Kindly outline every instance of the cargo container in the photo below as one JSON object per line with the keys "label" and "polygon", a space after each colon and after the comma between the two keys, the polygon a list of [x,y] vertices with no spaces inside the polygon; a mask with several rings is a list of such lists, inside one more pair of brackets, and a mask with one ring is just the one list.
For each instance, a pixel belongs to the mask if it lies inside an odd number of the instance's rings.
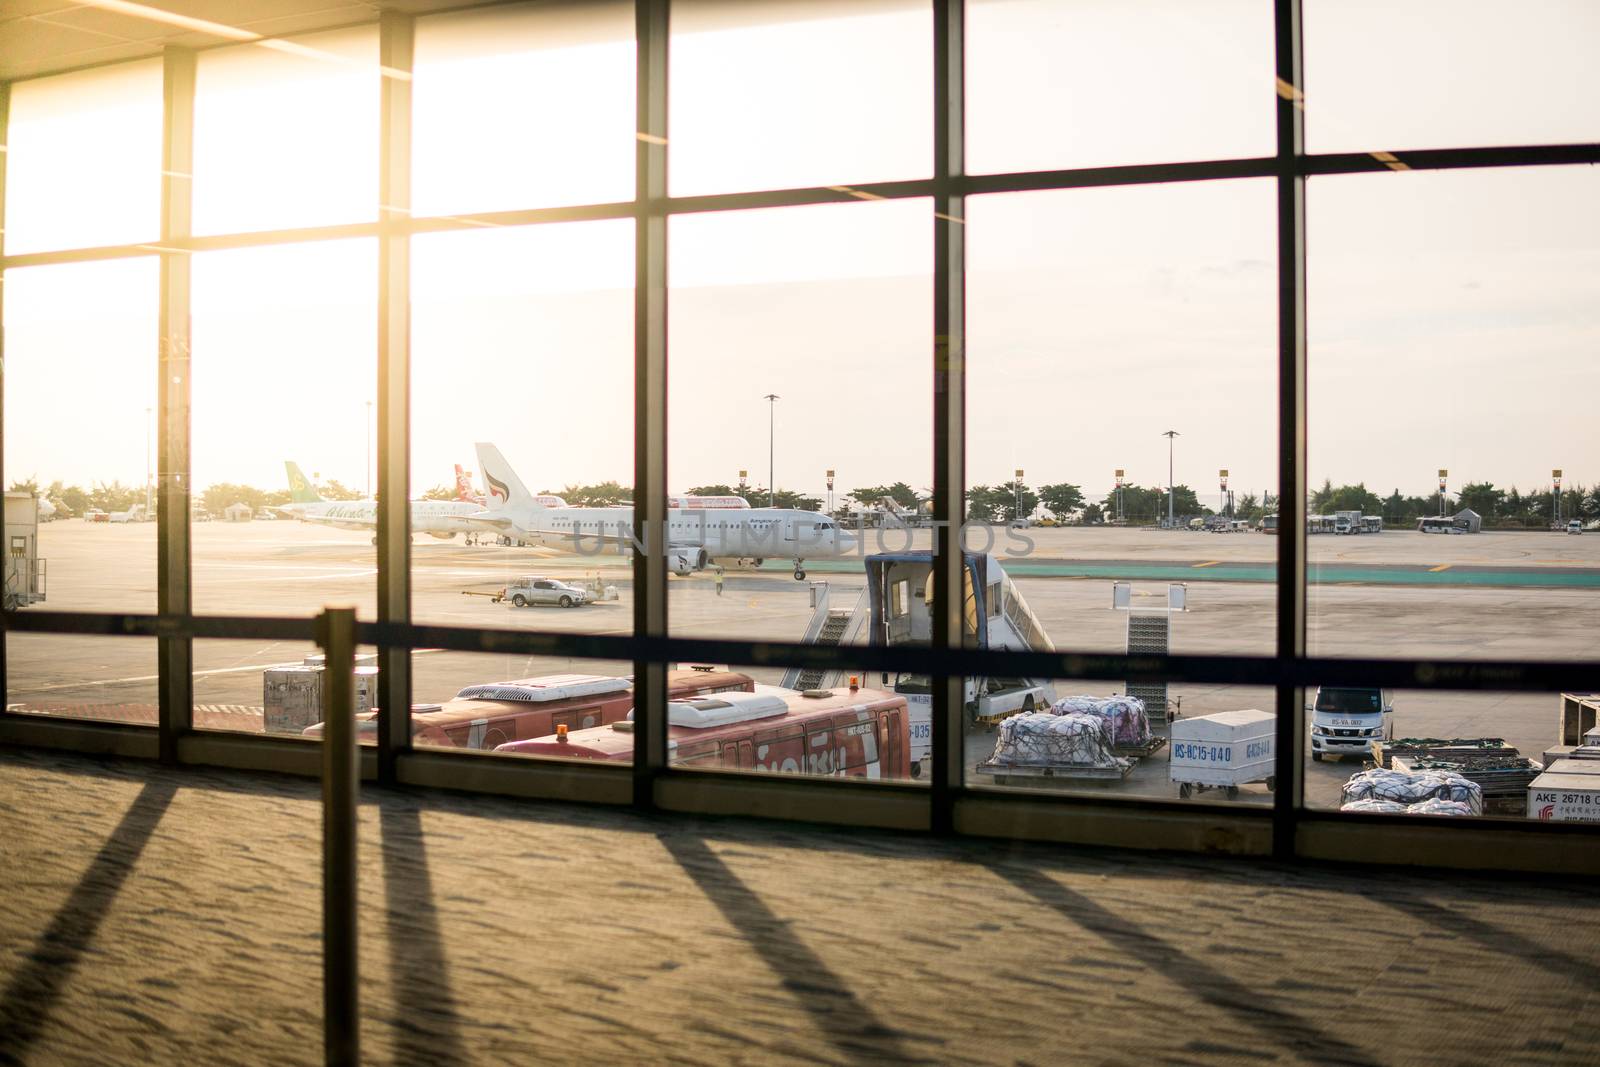
{"label": "cargo container", "polygon": [[1527,816],[1534,820],[1600,823],[1600,760],[1558,759],[1528,786]]}
{"label": "cargo container", "polygon": [[1195,789],[1223,788],[1230,799],[1237,797],[1239,785],[1263,781],[1269,791],[1275,789],[1274,758],[1276,715],[1258,710],[1247,709],[1176,720],[1171,725],[1170,779],[1179,785],[1179,796],[1187,799]]}
{"label": "cargo container", "polygon": [[[312,725],[321,723],[324,668],[319,665],[299,664],[268,668],[263,674],[263,729],[269,733],[300,734]],[[367,712],[375,706],[377,699],[377,667],[363,666],[355,668],[354,695],[357,712]]]}

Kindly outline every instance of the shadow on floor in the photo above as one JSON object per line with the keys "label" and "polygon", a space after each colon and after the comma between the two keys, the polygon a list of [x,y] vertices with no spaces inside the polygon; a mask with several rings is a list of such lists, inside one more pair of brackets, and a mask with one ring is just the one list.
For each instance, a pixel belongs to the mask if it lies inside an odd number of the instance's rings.
{"label": "shadow on floor", "polygon": [[466,1061],[460,1033],[460,1020],[444,950],[419,811],[401,798],[383,797],[379,803],[390,975],[397,1012],[391,1023],[395,1027],[396,1061],[401,1064],[454,1064]]}
{"label": "shadow on floor", "polygon": [[851,991],[847,983],[793,933],[787,921],[779,918],[700,838],[668,831],[659,835],[661,842],[687,874],[772,971],[782,985],[817,1022],[816,1030],[847,1060],[880,1059],[903,1063],[933,1061],[908,1050],[903,1042],[938,1040],[889,1027]]}
{"label": "shadow on floor", "polygon": [[0,995],[0,1064],[22,1064],[48,1022],[53,1009],[85,951],[90,947],[100,926],[176,794],[177,785],[166,781],[147,781],[31,951],[23,955],[21,967]]}
{"label": "shadow on floor", "polygon": [[1565,976],[1586,989],[1600,988],[1600,964],[1593,959],[1584,959],[1534,941],[1524,936],[1453,909],[1413,896],[1384,896],[1370,898],[1451,934],[1475,941],[1498,957],[1514,958]]}
{"label": "shadow on floor", "polygon": [[1270,993],[1247,986],[1146,931],[1140,925],[1112,913],[1089,898],[1036,871],[997,865],[992,871],[1086,931],[1104,939],[1127,958],[1139,962],[1177,984],[1204,1003],[1255,1029],[1266,1039],[1305,1061],[1336,1064],[1375,1065],[1379,1062],[1360,1049],[1319,1028],[1311,1019],[1272,1006]]}

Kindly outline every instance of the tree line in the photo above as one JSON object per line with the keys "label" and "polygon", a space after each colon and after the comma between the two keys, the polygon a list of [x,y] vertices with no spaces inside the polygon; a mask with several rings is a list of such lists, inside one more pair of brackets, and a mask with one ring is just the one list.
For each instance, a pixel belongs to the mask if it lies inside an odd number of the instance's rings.
{"label": "tree line", "polygon": [[[1488,482],[1464,484],[1455,495],[1445,494],[1442,503],[1443,514],[1451,515],[1468,508],[1482,517],[1485,525],[1540,528],[1549,525],[1555,517],[1555,495],[1553,490],[1536,490],[1524,494],[1515,487],[1501,489]],[[1365,514],[1382,516],[1387,525],[1410,525],[1420,518],[1441,514],[1441,501],[1438,495],[1403,495],[1397,488],[1386,497],[1380,497],[1360,483],[1335,487],[1326,479],[1322,486],[1311,494],[1308,507],[1311,514],[1328,514],[1343,510],[1358,510]],[[1600,486],[1571,485],[1562,489],[1560,514],[1563,520],[1600,518]]]}

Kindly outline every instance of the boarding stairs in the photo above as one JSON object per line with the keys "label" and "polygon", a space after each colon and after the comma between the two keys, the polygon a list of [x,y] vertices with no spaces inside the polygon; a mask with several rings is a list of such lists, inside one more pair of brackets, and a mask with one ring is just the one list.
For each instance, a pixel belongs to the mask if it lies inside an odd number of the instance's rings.
{"label": "boarding stairs", "polygon": [[[1157,607],[1147,602],[1135,606],[1135,595],[1128,583],[1116,583],[1113,588],[1113,608],[1127,611],[1126,651],[1128,655],[1167,655],[1170,650],[1171,628],[1173,613],[1187,611],[1185,586],[1178,584],[1168,586],[1165,605]],[[1176,709],[1170,703],[1167,683],[1128,682],[1125,686],[1126,695],[1143,700],[1148,715],[1153,723],[1171,722]],[[1138,597],[1150,597],[1149,593],[1140,593]]]}
{"label": "boarding stairs", "polygon": [[[814,614],[801,643],[830,647],[861,643],[870,609],[866,590],[862,589],[852,609],[831,608],[828,582],[811,583]],[[781,684],[787,688],[801,690],[831,687],[838,684],[845,671],[839,668],[791,667],[785,672]]]}

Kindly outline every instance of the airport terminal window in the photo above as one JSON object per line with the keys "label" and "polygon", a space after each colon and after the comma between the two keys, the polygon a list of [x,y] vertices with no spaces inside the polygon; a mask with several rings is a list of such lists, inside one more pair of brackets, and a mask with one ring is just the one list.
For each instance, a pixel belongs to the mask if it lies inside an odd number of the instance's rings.
{"label": "airport terminal window", "polygon": [[629,200],[634,194],[635,99],[632,3],[515,4],[418,19],[413,95],[413,212],[419,216]]}
{"label": "airport terminal window", "polygon": [[369,421],[375,371],[375,243],[365,240],[253,248],[197,254],[193,258],[193,317],[192,479],[197,493],[192,539],[194,608],[202,614],[309,615],[329,604],[353,604],[368,618],[375,610],[375,505],[371,487],[376,456]]}
{"label": "airport terminal window", "polygon": [[730,0],[677,0],[672,5],[670,113],[670,191],[675,196],[929,177],[932,151],[931,20],[928,3],[909,0],[833,0],[748,4]]}
{"label": "airport terminal window", "polygon": [[[931,476],[929,376],[931,238],[926,201],[914,200],[676,216],[670,223],[669,485],[673,493],[732,497],[750,508],[686,507],[676,513],[668,604],[671,633],[797,641],[838,613],[856,619],[840,643],[865,643],[860,557],[868,552],[927,546],[927,531],[910,525]],[[902,496],[891,525],[878,523],[893,492]],[[729,528],[702,531],[699,523],[720,513]],[[823,528],[831,511],[844,527]]]}
{"label": "airport terminal window", "polygon": [[26,539],[19,555],[8,539],[6,560],[8,606],[103,612],[153,612],[156,608],[156,414],[157,262],[152,256],[133,259],[51,265],[6,271],[4,284],[5,366],[4,455],[7,533]]}
{"label": "airport terminal window", "polygon": [[154,639],[29,633],[8,633],[4,637],[6,658],[5,709],[11,713],[155,727],[158,719],[157,647]]}
{"label": "airport terminal window", "polygon": [[[419,621],[458,625],[624,633],[632,632],[632,561],[630,553],[633,446],[633,224],[627,219],[424,235],[414,240],[412,264],[412,497],[426,499],[413,506],[413,617]],[[556,591],[520,586],[545,578],[571,587]]]}
{"label": "airport terminal window", "polygon": [[[377,324],[411,314],[410,496],[489,513],[497,494],[544,497],[549,529],[414,530],[409,619],[482,631],[547,629],[559,640],[631,634],[636,594],[625,554],[588,566],[570,544],[632,518],[635,354],[668,351],[669,633],[745,641],[926,644],[936,412],[935,295],[965,291],[963,411],[969,576],[961,644],[1072,651],[1271,655],[1279,650],[1277,508],[1279,449],[1309,435],[1309,655],[1591,660],[1596,433],[1580,402],[1595,391],[1596,184],[1593,165],[1600,81],[1584,52],[1598,16],[1581,0],[1479,5],[1305,1],[1303,84],[1273,83],[1293,0],[976,1],[955,10],[911,0],[743,3],[672,3],[669,40],[639,42],[630,4],[505,4],[255,44],[199,48],[195,99],[182,92],[184,63],[146,60],[11,85],[6,159],[4,481],[30,502],[100,508],[108,522],[41,522],[34,550],[48,568],[48,599],[19,609],[153,613],[159,547],[188,548],[194,613],[305,617],[334,602],[376,615]],[[1551,695],[1400,692],[1381,726],[1309,720],[1294,783],[1263,774],[1262,719],[1278,710],[1265,679],[1242,667],[1228,684],[975,677],[962,699],[961,782],[991,791],[1266,808],[1291,785],[1315,812],[1341,807],[1354,769],[1327,746],[1410,736],[1505,741],[1471,767],[1511,781],[1546,750]],[[911,670],[856,671],[844,654],[829,671],[735,666],[742,722],[672,722],[668,766],[928,782],[932,680]],[[478,715],[462,738],[433,718],[473,686],[579,674],[615,689],[635,664],[575,658],[590,645],[561,645],[561,655],[412,651],[418,745],[626,763],[635,739],[621,699],[604,722],[537,720],[543,733],[506,742]],[[6,700],[12,711],[154,723],[158,672],[153,640],[55,633],[50,619],[6,634]],[[155,403],[159,307],[193,321],[193,405],[168,430],[190,438],[195,522],[181,531],[138,523],[139,453]],[[295,642],[209,637],[193,642],[196,727],[293,733],[266,682],[310,665]],[[163,111],[180,119],[194,110],[193,239],[158,247]],[[382,241],[409,235],[409,268],[378,287],[380,133],[390,117],[409,119],[413,203],[385,216]],[[415,32],[410,116],[380,109],[379,35]],[[634,336],[635,250],[653,283],[666,230],[669,337]],[[636,78],[664,46],[671,60],[668,130],[639,134]],[[1105,773],[1034,773],[1018,751],[1095,736]],[[635,195],[636,164],[665,154],[671,197],[638,200],[636,218],[579,222]],[[1299,317],[1309,323],[1305,422],[1276,425],[1295,360]],[[791,549],[768,501],[841,541],[822,554]],[[1486,533],[1419,534],[1443,468],[1447,516]],[[964,86],[937,77],[935,44],[951,31],[965,58]],[[1307,174],[1307,242],[1277,224],[1298,179]],[[1277,120],[1304,114],[1311,157],[1277,144]],[[344,225],[367,237],[311,244],[294,228]],[[584,606],[517,607],[568,582]],[[933,181],[938,124],[965,139]],[[1277,804],[1279,840],[1316,822]],[[777,551],[729,547],[737,531],[779,540]],[[513,229],[466,212],[530,211]],[[1130,163],[1154,170],[1048,174]],[[168,273],[146,252],[193,259]],[[1308,255],[1304,296],[1291,272]]]}
{"label": "airport terminal window", "polygon": [[1600,38],[1600,8],[1586,0],[1530,0],[1512,5],[1491,2],[1461,3],[1454,0],[1304,0],[1307,149],[1322,152],[1447,148],[1500,144],[1544,144],[1600,141],[1600,69],[1592,61],[1593,42]]}
{"label": "airport terminal window", "polygon": [[294,38],[291,51],[245,45],[202,52],[198,60],[194,115],[193,231],[200,235],[368,221],[378,217],[378,125],[380,80],[375,29],[369,27]]}
{"label": "airport terminal window", "polygon": [[967,166],[972,173],[982,173],[1268,156],[1274,151],[1273,98],[1261,90],[1273,82],[1272,4],[1260,0],[971,0],[967,4]]}
{"label": "airport terminal window", "polygon": [[162,74],[161,62],[144,61],[21,82],[11,87],[5,178],[5,251],[11,255],[49,250],[154,240],[159,235]]}

